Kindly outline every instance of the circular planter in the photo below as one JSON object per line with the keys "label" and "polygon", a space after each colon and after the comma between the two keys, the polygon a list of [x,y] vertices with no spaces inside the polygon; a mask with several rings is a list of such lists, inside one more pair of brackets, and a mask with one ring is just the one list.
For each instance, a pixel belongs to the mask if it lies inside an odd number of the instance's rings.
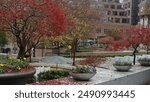
{"label": "circular planter", "polygon": [[139,61],[140,65],[143,66],[150,66],[150,62],[143,61]]}
{"label": "circular planter", "polygon": [[132,67],[133,66],[122,66],[112,65],[118,70],[116,71],[121,71],[125,72],[129,71]]}
{"label": "circular planter", "polygon": [[73,78],[75,80],[83,81],[87,81],[91,79],[96,73],[97,72],[93,73],[76,73],[70,72],[70,74]]}
{"label": "circular planter", "polygon": [[24,72],[10,73],[0,74],[0,84],[3,85],[22,85],[26,84],[26,83],[28,80],[30,78],[35,74],[36,70],[34,67],[33,69],[31,69],[28,71]]}

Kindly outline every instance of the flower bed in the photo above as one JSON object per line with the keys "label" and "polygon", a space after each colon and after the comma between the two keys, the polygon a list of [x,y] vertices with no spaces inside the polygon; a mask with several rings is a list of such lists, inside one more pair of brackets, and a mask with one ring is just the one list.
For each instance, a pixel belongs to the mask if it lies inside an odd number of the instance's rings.
{"label": "flower bed", "polygon": [[5,85],[11,85],[26,84],[27,81],[34,75],[36,71],[34,67],[30,65],[28,61],[24,58],[25,59],[17,59],[13,57],[11,57],[7,59],[2,63],[0,65],[0,84]]}
{"label": "flower bed", "polygon": [[75,66],[72,70],[71,72],[70,70],[70,75],[72,76],[74,80],[87,81],[91,79],[96,73],[96,68],[92,66],[82,65],[78,66]]}
{"label": "flower bed", "polygon": [[17,59],[13,57],[11,57],[7,59],[6,58],[5,62],[1,63],[0,66],[0,74],[9,73],[10,73],[25,72],[30,70],[33,69],[33,66],[29,64],[29,63],[26,59],[26,58],[21,59]]}
{"label": "flower bed", "polygon": [[114,63],[113,64],[114,67],[119,71],[129,71],[132,67],[132,63],[128,57],[118,57],[120,58],[116,58]]}
{"label": "flower bed", "polygon": [[150,66],[150,56],[148,55],[144,55],[142,56],[138,59],[138,63],[139,62],[141,66]]}

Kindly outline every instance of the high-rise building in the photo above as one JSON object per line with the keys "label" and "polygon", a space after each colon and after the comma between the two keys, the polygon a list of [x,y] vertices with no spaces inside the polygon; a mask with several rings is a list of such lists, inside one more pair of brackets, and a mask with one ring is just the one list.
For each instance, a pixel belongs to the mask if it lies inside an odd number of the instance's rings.
{"label": "high-rise building", "polygon": [[[96,7],[96,12],[100,13],[101,14],[100,21],[99,25],[97,25],[95,26],[97,30],[96,31],[96,36],[100,36],[100,37],[104,35],[114,29],[127,30],[125,29],[130,27],[130,25],[137,25],[139,21],[138,12],[139,8],[138,10],[139,1],[141,0],[90,0],[90,7],[95,9]],[[75,2],[76,0],[71,0],[69,1],[73,1]],[[78,0],[79,1],[81,0]]]}
{"label": "high-rise building", "polygon": [[101,35],[100,36],[104,34],[104,35],[112,29],[121,29],[125,30],[125,28],[129,28],[131,24],[132,25],[137,25],[139,21],[138,13],[139,7],[138,8],[139,2],[141,0],[94,0],[96,3],[97,1],[96,6],[99,10],[100,8],[100,11],[102,15],[102,23],[100,24],[100,28],[98,28],[97,33],[101,33]]}
{"label": "high-rise building", "polygon": [[123,7],[123,3],[119,2],[119,0],[98,0],[98,5],[99,3],[98,8],[100,8],[101,12],[103,16],[103,21],[106,22],[113,23],[128,24],[130,23],[129,21],[131,20],[128,20],[127,15],[126,16],[125,11]]}
{"label": "high-rise building", "polygon": [[130,27],[130,17],[127,16],[123,5],[123,2],[120,2],[120,0],[95,0],[95,2],[98,2],[94,4],[96,5],[95,8],[96,6],[99,10],[102,16],[101,18],[101,22],[98,27],[97,30],[97,37],[105,36],[108,33],[115,29],[125,30],[125,29]]}
{"label": "high-rise building", "polygon": [[142,25],[148,27],[150,27],[150,0],[140,0],[139,9],[140,23]]}
{"label": "high-rise building", "polygon": [[138,4],[139,6],[139,0],[123,0],[123,7],[128,20],[129,20],[130,24],[133,25],[137,25],[139,20],[138,14],[139,10]]}

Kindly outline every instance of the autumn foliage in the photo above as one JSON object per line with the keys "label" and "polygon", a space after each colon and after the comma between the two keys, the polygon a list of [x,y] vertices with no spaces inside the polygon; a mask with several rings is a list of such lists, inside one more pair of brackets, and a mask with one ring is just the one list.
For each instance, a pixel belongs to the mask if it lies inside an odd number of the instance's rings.
{"label": "autumn foliage", "polygon": [[105,50],[111,45],[114,40],[114,38],[109,36],[105,36],[107,37],[101,38],[99,39],[98,42],[99,43],[105,44],[106,45]]}
{"label": "autumn foliage", "polygon": [[89,57],[85,57],[87,58],[78,62],[80,63],[77,64],[82,65],[87,65],[96,67],[97,66],[105,61],[105,59],[100,57],[92,56],[87,56]]}
{"label": "autumn foliage", "polygon": [[150,44],[150,40],[149,35],[150,37],[150,32],[149,28],[147,28],[139,26],[133,26],[125,32],[120,34],[121,38],[122,39],[118,40],[112,41],[112,44],[111,49],[115,50],[119,50],[131,48],[133,49],[133,53],[134,57],[133,64],[135,64],[136,54],[138,51],[137,51],[140,45],[141,44],[145,45]]}
{"label": "autumn foliage", "polygon": [[67,21],[63,11],[54,3],[53,4],[52,0],[0,0],[0,30],[2,30],[8,32],[9,32],[15,36],[19,49],[18,57],[23,57],[34,47],[38,44],[41,38],[42,37],[51,36],[57,35],[62,33],[66,28]]}

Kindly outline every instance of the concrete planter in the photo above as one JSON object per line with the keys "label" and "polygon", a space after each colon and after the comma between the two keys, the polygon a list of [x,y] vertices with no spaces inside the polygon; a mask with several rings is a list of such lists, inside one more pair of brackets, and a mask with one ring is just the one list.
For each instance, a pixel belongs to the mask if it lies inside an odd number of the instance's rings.
{"label": "concrete planter", "polygon": [[150,66],[150,62],[146,61],[139,61],[140,65],[143,66]]}
{"label": "concrete planter", "polygon": [[117,70],[118,71],[122,71],[126,72],[130,70],[132,67],[133,66],[121,66],[113,65]]}
{"label": "concrete planter", "polygon": [[6,74],[8,73],[4,74],[0,74],[0,85],[22,85],[26,84],[26,83],[28,80],[30,78],[34,75],[36,71],[34,67],[33,69],[30,70],[25,72],[10,73]]}
{"label": "concrete planter", "polygon": [[87,81],[91,79],[96,73],[97,72],[93,73],[76,73],[70,72],[70,74],[73,78],[75,80],[83,81]]}

